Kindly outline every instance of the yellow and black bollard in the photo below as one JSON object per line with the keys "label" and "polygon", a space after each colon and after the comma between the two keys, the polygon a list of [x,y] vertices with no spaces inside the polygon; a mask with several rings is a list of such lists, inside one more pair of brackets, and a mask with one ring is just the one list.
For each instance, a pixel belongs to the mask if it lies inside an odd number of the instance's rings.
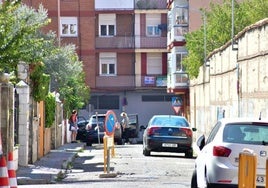
{"label": "yellow and black bollard", "polygon": [[238,188],[248,188],[248,187],[252,188],[256,188],[256,170],[257,160],[256,155],[251,151],[247,150],[242,152],[239,154],[239,159],[238,184]]}

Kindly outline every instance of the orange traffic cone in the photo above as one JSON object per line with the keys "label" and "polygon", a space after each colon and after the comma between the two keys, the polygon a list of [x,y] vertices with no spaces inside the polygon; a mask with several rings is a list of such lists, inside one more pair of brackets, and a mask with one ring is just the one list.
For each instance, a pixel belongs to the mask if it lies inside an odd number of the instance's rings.
{"label": "orange traffic cone", "polygon": [[15,163],[13,159],[13,152],[9,152],[8,155],[8,174],[10,186],[10,188],[17,188],[17,181],[15,167]]}
{"label": "orange traffic cone", "polygon": [[0,159],[0,188],[10,188],[9,184],[8,171],[6,163],[6,158],[3,156],[1,156]]}

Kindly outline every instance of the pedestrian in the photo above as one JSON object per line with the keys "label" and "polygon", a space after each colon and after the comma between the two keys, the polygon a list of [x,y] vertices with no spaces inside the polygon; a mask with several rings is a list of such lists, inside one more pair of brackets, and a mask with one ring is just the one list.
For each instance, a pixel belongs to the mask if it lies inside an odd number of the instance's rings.
{"label": "pedestrian", "polygon": [[122,138],[123,138],[125,143],[129,142],[130,127],[129,123],[129,119],[127,115],[127,113],[123,112],[121,113],[122,121],[121,119],[122,133]]}
{"label": "pedestrian", "polygon": [[71,130],[71,141],[72,143],[76,143],[76,137],[78,128],[77,125],[77,111],[75,110],[73,110],[71,115],[69,119],[69,125],[70,123],[69,130],[70,132]]}

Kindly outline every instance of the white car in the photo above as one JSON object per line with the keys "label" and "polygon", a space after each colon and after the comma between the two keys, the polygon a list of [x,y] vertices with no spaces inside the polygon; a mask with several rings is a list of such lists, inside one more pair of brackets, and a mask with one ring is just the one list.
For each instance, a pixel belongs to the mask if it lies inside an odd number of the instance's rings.
{"label": "white car", "polygon": [[191,185],[192,188],[219,187],[238,187],[238,176],[239,154],[246,149],[255,153],[257,157],[256,182],[257,187],[265,187],[266,161],[268,154],[268,120],[257,120],[241,118],[233,119],[227,119],[223,118],[216,123],[206,141],[204,136],[199,137],[197,141],[197,145],[200,150],[197,153],[197,157],[195,163],[195,169],[192,176]]}

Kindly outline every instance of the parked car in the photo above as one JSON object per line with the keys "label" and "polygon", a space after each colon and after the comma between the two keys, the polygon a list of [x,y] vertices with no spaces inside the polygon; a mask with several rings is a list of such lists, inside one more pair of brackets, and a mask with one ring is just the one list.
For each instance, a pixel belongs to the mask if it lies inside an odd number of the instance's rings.
{"label": "parked car", "polygon": [[192,138],[193,132],[197,129],[191,128],[189,123],[186,118],[182,116],[170,115],[154,115],[149,121],[148,125],[145,130],[143,136],[143,154],[148,157],[152,151],[157,152],[171,152],[184,153],[187,158],[193,158]]}
{"label": "parked car", "polygon": [[[82,140],[80,141],[86,142],[87,145],[91,145],[94,143],[103,142],[104,130],[104,126],[105,118],[106,114],[98,114],[97,117],[95,113],[94,115],[91,116],[89,120],[83,120],[78,122],[78,127],[77,140]],[[122,131],[120,127],[119,127],[115,129],[114,136],[114,140],[118,145],[122,144]]]}
{"label": "parked car", "polygon": [[197,145],[200,150],[198,151],[198,155],[195,162],[195,169],[192,176],[191,186],[192,188],[203,187],[238,187],[238,176],[239,154],[245,149],[254,151],[257,157],[257,173],[256,182],[257,186],[265,187],[265,172],[266,160],[268,156],[268,121],[241,118],[235,119],[229,119],[223,118],[216,123],[216,124],[205,142],[205,136],[200,136],[197,140]]}

